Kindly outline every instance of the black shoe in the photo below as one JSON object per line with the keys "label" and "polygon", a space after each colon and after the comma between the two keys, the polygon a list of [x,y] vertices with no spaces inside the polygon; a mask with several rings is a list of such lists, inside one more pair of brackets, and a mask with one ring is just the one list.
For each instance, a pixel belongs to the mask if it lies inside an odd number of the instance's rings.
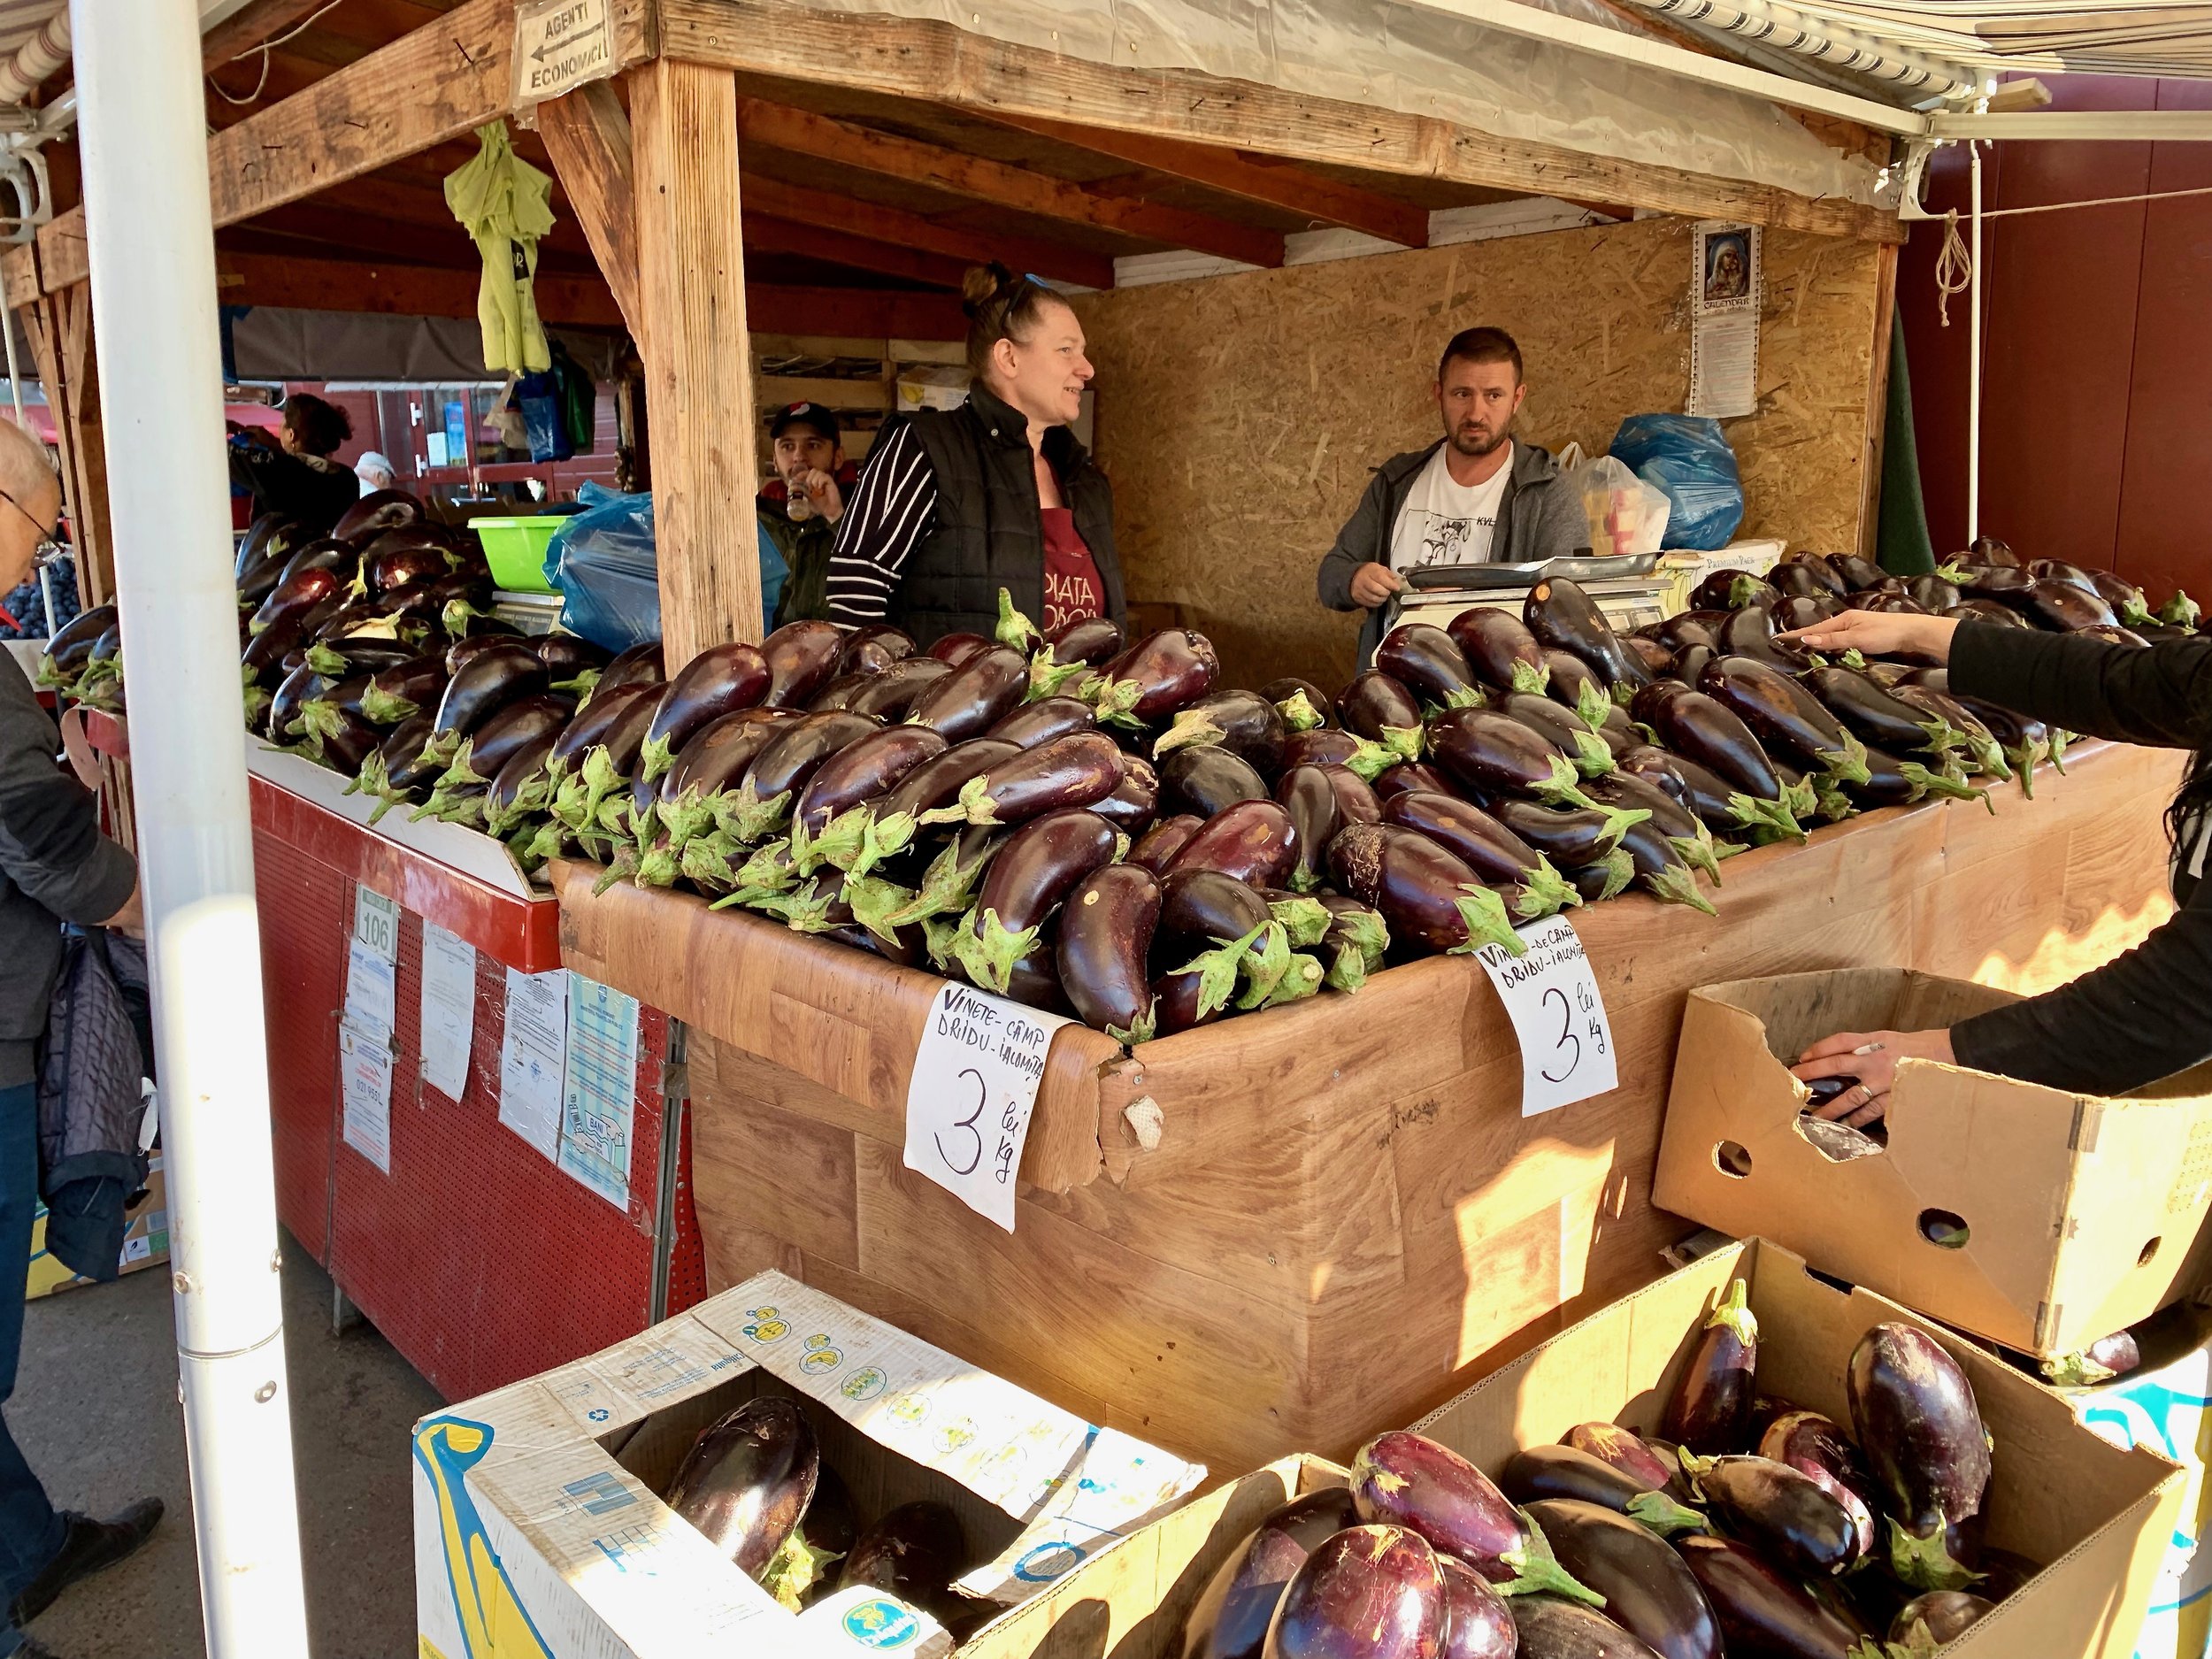
{"label": "black shoe", "polygon": [[23,1641],[10,1659],[62,1659],[59,1655],[35,1639],[27,1634]]}
{"label": "black shoe", "polygon": [[145,1498],[130,1506],[111,1521],[99,1521],[73,1511],[63,1512],[67,1529],[65,1542],[55,1557],[17,1597],[10,1608],[12,1623],[20,1628],[50,1607],[69,1586],[124,1560],[142,1547],[162,1517],[165,1506],[158,1498]]}

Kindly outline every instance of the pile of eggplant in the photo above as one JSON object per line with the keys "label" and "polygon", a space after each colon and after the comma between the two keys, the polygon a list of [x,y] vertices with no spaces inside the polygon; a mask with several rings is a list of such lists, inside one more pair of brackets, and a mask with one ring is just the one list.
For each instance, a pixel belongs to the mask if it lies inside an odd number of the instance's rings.
{"label": "pile of eggplant", "polygon": [[791,1398],[764,1394],[738,1407],[701,1432],[662,1495],[672,1509],[794,1613],[840,1590],[868,1585],[929,1614],[960,1640],[1000,1610],[996,1604],[962,1595],[954,1583],[976,1565],[958,1517],[946,1504],[926,1501],[898,1505],[862,1528],[849,1489],[824,1459],[803,1408]]}
{"label": "pile of eggplant", "polygon": [[1314,1491],[1278,1509],[1226,1559],[1194,1606],[1182,1634],[1179,1659],[1910,1659],[1950,1642],[2035,1572],[2032,1563],[1979,1545],[1992,1452],[1969,1382],[1949,1355],[1916,1326],[1878,1324],[1860,1339],[1847,1370],[1852,1429],[1755,1391],[1758,1333],[1739,1280],[1710,1317],[1666,1416],[1663,1440],[1602,1422],[1578,1425],[1557,1444],[1517,1451],[1490,1476],[1441,1444],[1405,1430],[1380,1434],[1356,1455],[1348,1487]]}

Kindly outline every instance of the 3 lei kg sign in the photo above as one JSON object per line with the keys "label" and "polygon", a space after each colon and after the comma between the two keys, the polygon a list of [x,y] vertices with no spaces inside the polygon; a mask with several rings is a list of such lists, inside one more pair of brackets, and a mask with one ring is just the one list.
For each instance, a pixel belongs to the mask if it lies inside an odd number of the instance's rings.
{"label": "3 lei kg sign", "polygon": [[1521,956],[1511,956],[1500,945],[1486,945],[1476,951],[1512,1021],[1524,1060],[1523,1116],[1531,1117],[1613,1090],[1618,1084],[1613,1039],[1603,1002],[1584,948],[1569,918],[1563,912],[1516,929],[1525,949]]}
{"label": "3 lei kg sign", "polygon": [[1069,1020],[949,981],[933,1000],[916,1056],[908,1094],[904,1164],[944,1187],[1009,1233],[1014,1230],[1015,1182],[1052,1037]]}

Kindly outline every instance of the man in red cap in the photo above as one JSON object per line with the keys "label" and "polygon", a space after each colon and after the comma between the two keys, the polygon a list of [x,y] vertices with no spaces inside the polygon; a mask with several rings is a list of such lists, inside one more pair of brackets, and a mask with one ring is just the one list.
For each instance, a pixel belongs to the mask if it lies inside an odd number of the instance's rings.
{"label": "man in red cap", "polygon": [[776,411],[770,426],[776,474],[761,490],[756,503],[763,549],[764,600],[767,600],[774,555],[780,557],[786,571],[780,593],[769,603],[769,626],[826,616],[827,571],[838,521],[843,514],[844,494],[854,483],[857,471],[845,461],[837,416],[825,405],[805,401]]}

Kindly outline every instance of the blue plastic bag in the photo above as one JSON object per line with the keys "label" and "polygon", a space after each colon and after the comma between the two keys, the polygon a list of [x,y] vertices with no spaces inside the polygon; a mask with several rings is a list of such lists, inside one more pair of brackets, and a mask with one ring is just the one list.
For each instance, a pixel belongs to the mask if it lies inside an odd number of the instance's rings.
{"label": "blue plastic bag", "polygon": [[1716,419],[1651,412],[1628,417],[1618,428],[1609,451],[1639,476],[1666,494],[1672,503],[1663,544],[1668,549],[1717,550],[1726,546],[1743,520],[1744,499],[1737,461]]}
{"label": "blue plastic bag", "polygon": [[531,458],[534,463],[570,459],[575,452],[569,434],[558,380],[549,371],[525,374],[516,382],[514,399],[523,416]]}
{"label": "blue plastic bag", "polygon": [[555,534],[547,549],[543,569],[549,582],[563,594],[562,626],[607,649],[617,652],[660,637],[660,611],[651,493],[622,494],[588,480],[580,487],[578,499],[584,511],[567,519]]}

